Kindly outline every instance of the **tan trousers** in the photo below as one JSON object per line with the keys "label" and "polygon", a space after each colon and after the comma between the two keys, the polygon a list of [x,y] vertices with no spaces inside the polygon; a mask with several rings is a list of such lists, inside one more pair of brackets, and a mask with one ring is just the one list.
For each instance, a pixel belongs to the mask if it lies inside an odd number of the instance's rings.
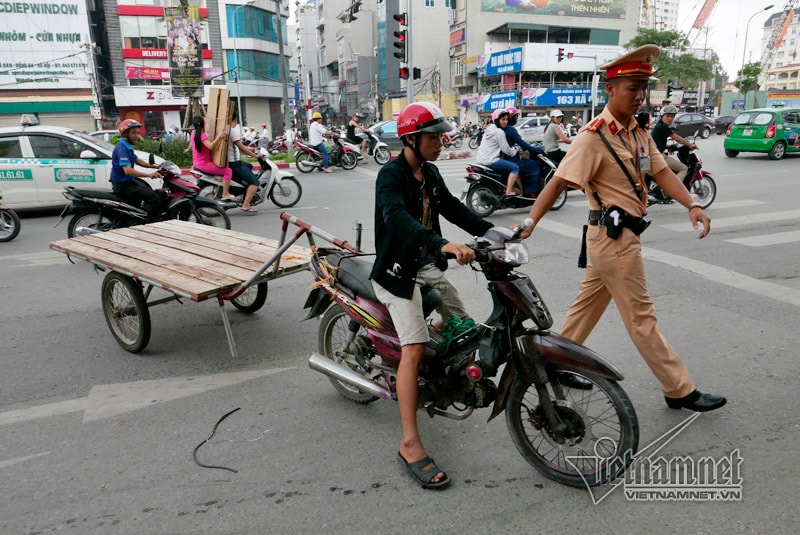
{"label": "tan trousers", "polygon": [[686,396],[694,390],[694,386],[683,362],[658,329],[654,306],[649,295],[642,257],[640,239],[629,230],[625,228],[617,241],[607,237],[605,227],[590,226],[587,235],[588,264],[578,295],[568,311],[561,334],[579,343],[583,344],[599,320],[613,297],[629,336],[660,384],[665,396],[675,398]]}
{"label": "tan trousers", "polygon": [[665,154],[664,157],[665,161],[672,172],[677,176],[680,181],[684,180],[688,167],[676,158],[670,155]]}

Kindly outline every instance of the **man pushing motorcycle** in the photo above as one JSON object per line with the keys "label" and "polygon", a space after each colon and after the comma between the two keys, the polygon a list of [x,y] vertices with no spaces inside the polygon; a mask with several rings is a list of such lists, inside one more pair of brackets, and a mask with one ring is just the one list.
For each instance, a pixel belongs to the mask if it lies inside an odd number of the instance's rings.
{"label": "man pushing motorcycle", "polygon": [[397,159],[386,164],[378,173],[376,185],[375,227],[376,259],[370,277],[377,296],[388,309],[402,345],[396,388],[401,420],[402,434],[398,457],[413,478],[424,488],[443,488],[450,484],[450,478],[427,454],[419,434],[416,417],[418,402],[418,374],[429,335],[423,312],[421,286],[435,286],[443,296],[438,311],[444,321],[454,314],[464,319],[468,314],[455,288],[442,273],[447,267],[446,254],[452,254],[461,266],[475,260],[474,251],[465,244],[448,242],[441,235],[439,214],[471,235],[482,235],[493,226],[471,212],[451,194],[436,166],[429,163],[436,160],[442,149],[441,136],[452,128],[441,110],[431,103],[419,102],[408,105],[400,114],[397,121],[398,135],[405,146]]}

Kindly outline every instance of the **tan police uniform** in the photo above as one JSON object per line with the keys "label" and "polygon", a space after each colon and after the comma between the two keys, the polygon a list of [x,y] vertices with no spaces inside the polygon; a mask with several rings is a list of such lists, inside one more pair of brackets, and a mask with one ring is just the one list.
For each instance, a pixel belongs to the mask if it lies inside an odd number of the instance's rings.
{"label": "tan police uniform", "polygon": [[[586,239],[589,259],[579,293],[568,311],[561,334],[579,343],[585,341],[613,298],[630,337],[660,383],[666,397],[680,398],[694,392],[694,386],[683,362],[658,329],[654,306],[649,295],[641,251],[641,240],[627,227],[617,239],[608,238],[604,225],[589,225]],[[586,126],[574,140],[566,156],[559,166],[555,175],[585,190],[590,210],[600,210],[595,193],[605,208],[616,206],[633,216],[640,217],[646,215],[646,206],[641,193],[636,192],[617,161],[597,133],[602,132],[634,180],[644,184],[642,164],[649,157],[650,173],[656,174],[667,166],[648,133],[638,128],[634,116],[624,125],[606,108],[596,119]],[[640,48],[601,68],[611,74],[611,67],[636,67],[634,55],[643,53]],[[652,75],[652,58],[648,64]]]}

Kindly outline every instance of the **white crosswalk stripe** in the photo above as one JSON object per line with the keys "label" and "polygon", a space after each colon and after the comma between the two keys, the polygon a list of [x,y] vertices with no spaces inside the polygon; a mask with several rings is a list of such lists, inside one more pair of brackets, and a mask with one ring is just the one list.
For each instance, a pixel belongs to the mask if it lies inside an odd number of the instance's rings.
{"label": "white crosswalk stripe", "polygon": [[[786,211],[766,212],[765,213],[719,218],[712,218],[712,229],[730,228],[731,227],[755,225],[760,223],[782,221],[794,219],[800,219],[800,210],[790,210]],[[675,224],[659,225],[663,228],[669,229],[678,232],[693,232],[694,230],[691,226],[687,227],[683,222],[679,224]]]}

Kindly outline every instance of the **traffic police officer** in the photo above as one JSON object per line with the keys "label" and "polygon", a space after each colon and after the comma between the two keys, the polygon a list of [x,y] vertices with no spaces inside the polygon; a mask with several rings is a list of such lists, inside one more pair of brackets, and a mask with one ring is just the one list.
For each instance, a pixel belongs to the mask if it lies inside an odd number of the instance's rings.
{"label": "traffic police officer", "polygon": [[[654,45],[644,45],[599,68],[606,71],[607,105],[602,113],[582,129],[554,176],[539,196],[529,212],[535,225],[548,211],[559,194],[569,185],[586,191],[590,211],[588,225],[584,230],[584,245],[588,247],[589,260],[579,293],[568,311],[561,334],[579,343],[585,341],[613,298],[630,337],[661,385],[667,404],[670,408],[709,412],[726,404],[725,397],[700,392],[696,389],[683,362],[657,328],[654,306],[648,292],[639,236],[650,223],[646,216],[646,190],[643,186],[645,172],[650,173],[669,196],[687,208],[693,228],[703,227],[698,237],[704,238],[710,230],[710,219],[668,167],[647,131],[638,128],[634,117],[642,103],[660,49]],[[522,235],[529,236],[532,229]]]}

